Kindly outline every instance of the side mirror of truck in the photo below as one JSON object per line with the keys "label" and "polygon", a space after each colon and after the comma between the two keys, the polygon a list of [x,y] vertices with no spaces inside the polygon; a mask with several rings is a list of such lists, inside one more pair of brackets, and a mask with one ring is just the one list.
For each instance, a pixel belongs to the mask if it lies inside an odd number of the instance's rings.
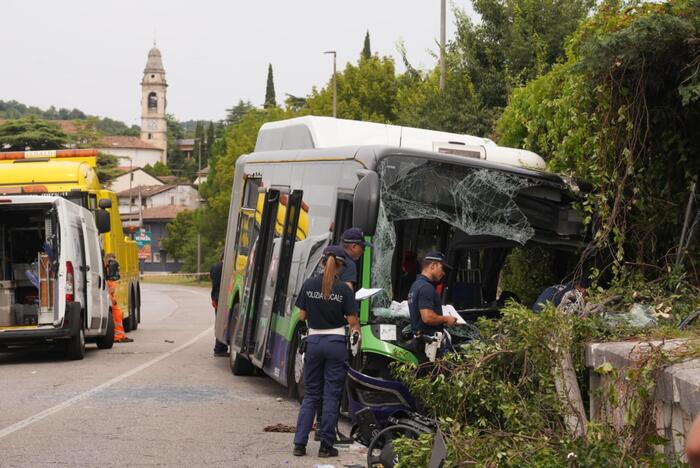
{"label": "side mirror of truck", "polygon": [[357,172],[361,179],[356,186],[353,199],[353,227],[357,227],[363,230],[364,235],[375,235],[379,206],[379,178],[377,172],[366,170],[362,170]]}
{"label": "side mirror of truck", "polygon": [[112,200],[108,198],[104,198],[99,200],[99,208],[105,210],[103,209],[111,208],[112,206]]}
{"label": "side mirror of truck", "polygon": [[102,234],[110,231],[111,227],[110,217],[110,213],[102,209],[95,212],[95,220],[97,229],[100,234]]}

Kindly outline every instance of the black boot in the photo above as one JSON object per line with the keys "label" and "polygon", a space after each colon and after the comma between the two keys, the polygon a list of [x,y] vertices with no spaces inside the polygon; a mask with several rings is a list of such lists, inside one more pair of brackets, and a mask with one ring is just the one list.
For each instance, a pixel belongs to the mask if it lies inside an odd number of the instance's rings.
{"label": "black boot", "polygon": [[338,450],[331,446],[327,446],[326,444],[322,442],[319,449],[318,456],[320,458],[338,457]]}
{"label": "black boot", "polygon": [[301,444],[296,444],[294,445],[293,454],[295,456],[305,456],[306,454],[306,446]]}

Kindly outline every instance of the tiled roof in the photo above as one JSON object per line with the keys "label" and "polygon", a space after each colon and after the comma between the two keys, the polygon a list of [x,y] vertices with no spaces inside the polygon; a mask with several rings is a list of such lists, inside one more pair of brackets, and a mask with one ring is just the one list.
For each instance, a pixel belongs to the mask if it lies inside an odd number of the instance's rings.
{"label": "tiled roof", "polygon": [[111,148],[146,149],[160,150],[161,149],[147,142],[142,140],[138,137],[130,136],[104,136],[101,138],[103,146],[99,149],[107,150]]}
{"label": "tiled roof", "polygon": [[128,198],[131,192],[131,197],[138,197],[140,192],[142,198],[147,198],[156,194],[161,193],[167,191],[176,187],[176,185],[150,185],[146,186],[142,186],[132,187],[131,190],[127,189],[116,194],[120,198]]}
{"label": "tiled roof", "polygon": [[[144,208],[141,215],[144,220],[172,220],[181,212],[189,210],[189,208],[184,206],[170,205],[156,207]],[[121,214],[122,219],[127,220],[139,220],[139,212],[135,212],[131,214]]]}

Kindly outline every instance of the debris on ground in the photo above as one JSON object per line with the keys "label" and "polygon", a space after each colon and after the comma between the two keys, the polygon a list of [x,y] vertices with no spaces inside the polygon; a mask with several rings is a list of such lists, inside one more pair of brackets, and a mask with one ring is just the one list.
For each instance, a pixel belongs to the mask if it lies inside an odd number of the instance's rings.
{"label": "debris on ground", "polygon": [[289,433],[294,433],[296,432],[296,428],[297,427],[288,425],[280,424],[276,424],[274,425],[266,426],[263,430],[263,432]]}

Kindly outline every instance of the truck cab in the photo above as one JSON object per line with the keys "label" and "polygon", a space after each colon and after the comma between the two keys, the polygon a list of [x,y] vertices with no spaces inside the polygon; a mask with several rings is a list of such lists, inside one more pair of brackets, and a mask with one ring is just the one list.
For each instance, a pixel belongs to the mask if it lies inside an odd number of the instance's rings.
{"label": "truck cab", "polygon": [[58,196],[40,195],[0,196],[0,347],[6,348],[44,342],[54,343],[63,346],[69,359],[80,359],[84,357],[86,340],[95,341],[99,348],[111,348],[114,340],[114,326],[105,279],[99,236],[110,229],[109,213],[101,209],[95,217],[89,210]]}

